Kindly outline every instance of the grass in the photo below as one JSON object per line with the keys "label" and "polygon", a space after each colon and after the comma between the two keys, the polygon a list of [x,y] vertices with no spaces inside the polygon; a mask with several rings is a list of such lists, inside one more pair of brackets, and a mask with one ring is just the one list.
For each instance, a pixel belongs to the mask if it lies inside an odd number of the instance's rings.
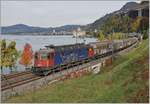
{"label": "grass", "polygon": [[78,78],[65,80],[65,81],[58,82],[49,86],[46,86],[42,88],[35,92],[27,92],[23,95],[20,95],[9,98],[7,102],[20,102],[25,103],[30,102],[36,102],[45,103],[52,102],[50,103],[57,102],[69,103],[72,102],[87,102],[92,103],[99,102],[103,103],[104,102],[110,103],[115,102],[119,103],[120,102],[125,102],[123,103],[130,102],[134,103],[139,102],[148,102],[149,97],[148,95],[149,85],[148,81],[149,77],[148,62],[149,57],[148,53],[149,51],[148,40],[145,40],[136,48],[131,51],[127,54],[120,56],[114,61],[113,65],[104,68],[104,70],[99,74],[95,75],[91,74]]}

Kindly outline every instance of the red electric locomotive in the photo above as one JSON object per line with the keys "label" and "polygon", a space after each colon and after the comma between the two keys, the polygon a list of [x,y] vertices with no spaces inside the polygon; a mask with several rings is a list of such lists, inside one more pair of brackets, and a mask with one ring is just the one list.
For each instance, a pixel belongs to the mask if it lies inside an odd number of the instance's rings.
{"label": "red electric locomotive", "polygon": [[35,71],[33,72],[38,72],[42,73],[46,72],[43,70],[48,70],[53,67],[57,65],[66,64],[70,62],[81,60],[88,57],[92,57],[94,54],[94,52],[93,47],[89,46],[90,45],[80,44],[73,44],[73,45],[57,46],[52,46],[48,47],[45,49],[40,49],[39,51],[35,52],[34,65],[33,69],[31,69]]}

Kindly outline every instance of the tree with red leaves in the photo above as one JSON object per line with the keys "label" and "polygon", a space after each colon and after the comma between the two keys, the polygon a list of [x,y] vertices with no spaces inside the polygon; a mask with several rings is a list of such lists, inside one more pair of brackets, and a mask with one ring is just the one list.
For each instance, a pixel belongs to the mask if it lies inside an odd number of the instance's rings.
{"label": "tree with red leaves", "polygon": [[20,64],[24,65],[26,68],[27,66],[32,64],[33,53],[32,48],[30,44],[26,43],[24,47],[23,53],[22,53],[21,57]]}

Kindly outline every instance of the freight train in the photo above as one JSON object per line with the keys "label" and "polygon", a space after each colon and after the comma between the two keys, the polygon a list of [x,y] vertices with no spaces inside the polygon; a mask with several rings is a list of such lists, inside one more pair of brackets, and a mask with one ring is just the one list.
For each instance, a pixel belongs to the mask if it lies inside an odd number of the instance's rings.
{"label": "freight train", "polygon": [[111,41],[95,42],[87,44],[82,43],[78,44],[66,45],[58,46],[50,45],[48,46],[44,46],[47,48],[43,49],[38,50],[40,51],[35,52],[34,59],[34,66],[32,67],[32,71],[41,75],[45,75],[50,74],[47,72],[51,72],[48,70],[50,70],[54,67],[62,65],[66,65],[72,62],[74,62],[82,60],[86,58],[92,57],[99,54],[102,54],[125,47],[132,44],[133,43],[137,41],[137,39],[135,38],[130,38],[128,39],[116,41]]}

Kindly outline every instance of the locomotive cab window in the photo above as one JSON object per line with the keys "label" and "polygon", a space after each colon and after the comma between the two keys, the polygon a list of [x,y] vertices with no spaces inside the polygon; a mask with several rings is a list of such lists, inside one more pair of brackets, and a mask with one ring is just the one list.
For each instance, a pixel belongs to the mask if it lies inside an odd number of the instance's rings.
{"label": "locomotive cab window", "polygon": [[47,60],[47,54],[46,53],[42,53],[41,55],[41,59],[45,60],[46,58]]}
{"label": "locomotive cab window", "polygon": [[35,53],[35,59],[38,59],[38,53]]}
{"label": "locomotive cab window", "polygon": [[49,60],[51,58],[49,53],[47,57]]}

